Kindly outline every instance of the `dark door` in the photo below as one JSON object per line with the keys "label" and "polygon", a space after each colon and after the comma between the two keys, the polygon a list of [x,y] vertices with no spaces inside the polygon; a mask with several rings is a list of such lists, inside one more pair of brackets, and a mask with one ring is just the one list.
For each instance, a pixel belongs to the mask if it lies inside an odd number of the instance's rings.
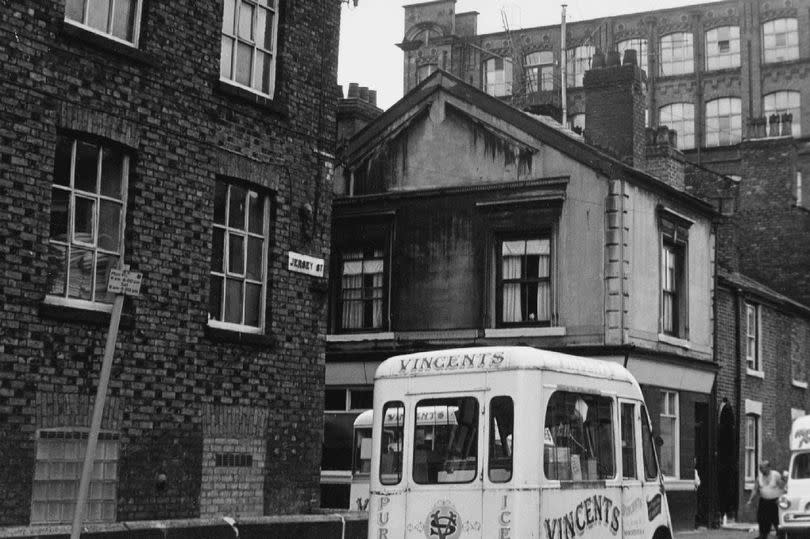
{"label": "dark door", "polygon": [[696,402],[694,406],[695,450],[694,466],[700,480],[700,485],[697,490],[697,509],[695,517],[695,526],[707,526],[709,523],[709,515],[706,509],[709,507],[709,481],[709,471],[708,467],[710,460],[709,446],[708,442],[709,436],[709,407],[707,402]]}

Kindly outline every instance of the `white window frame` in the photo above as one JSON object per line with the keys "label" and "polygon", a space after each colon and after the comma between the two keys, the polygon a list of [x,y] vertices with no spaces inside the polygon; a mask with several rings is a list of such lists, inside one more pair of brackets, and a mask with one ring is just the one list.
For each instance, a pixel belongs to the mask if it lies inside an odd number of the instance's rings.
{"label": "white window frame", "polygon": [[567,59],[567,79],[566,81],[567,87],[582,87],[584,83],[584,73],[591,68],[591,62],[596,50],[595,46],[591,45],[580,45],[575,47],[570,48],[566,51]]}
{"label": "white window frame", "polygon": [[[673,436],[674,456],[674,467],[672,476],[665,474],[663,468],[661,472],[666,479],[680,479],[680,434],[679,393],[673,390],[661,389],[662,403],[664,403],[659,412],[659,433],[661,432],[660,421],[662,417],[668,420],[674,420]],[[669,409],[669,397],[674,395],[674,410]]]}
{"label": "white window frame", "polygon": [[[799,47],[798,26],[798,18],[788,17],[790,18],[780,18],[767,21],[762,24],[762,59],[763,63],[771,63],[787,61],[798,59],[800,55]],[[785,43],[782,46],[777,43],[779,36],[784,36]],[[776,28],[780,26],[784,28]]]}
{"label": "white window frame", "polygon": [[[70,524],[73,518],[73,510],[63,506],[62,518],[50,519],[39,519],[35,510],[37,503],[59,502],[52,495],[62,493],[61,503],[70,506],[71,497],[65,497],[66,483],[75,482],[74,497],[78,491],[86,451],[89,428],[56,428],[54,429],[41,429],[36,433],[35,466],[31,499],[31,524]],[[103,430],[99,436],[94,467],[101,470],[102,478],[98,478],[95,469],[90,482],[86,507],[85,523],[116,522],[117,503],[118,467],[120,456],[120,439],[118,433]],[[73,455],[54,460],[43,458],[43,453],[48,453],[42,443],[42,439],[58,439],[79,442],[70,444],[73,448]],[[106,518],[93,518],[92,511],[94,500],[100,500],[112,507],[112,514]],[[114,455],[98,454],[106,447],[105,440],[112,440],[116,441]],[[43,492],[37,483],[45,483],[46,494],[43,499],[38,499]],[[111,471],[115,479],[104,479],[103,475]],[[111,486],[112,493],[104,497],[104,490],[109,491]],[[52,482],[60,482],[59,487]],[[58,477],[53,477],[49,473],[53,473]],[[102,495],[99,499],[99,489]]]}
{"label": "white window frame", "polygon": [[[742,132],[741,99],[737,97],[724,97],[707,101],[705,105],[705,147],[717,147],[738,144],[742,138]],[[724,118],[728,123],[727,128],[720,125]]]}
{"label": "white window frame", "polygon": [[617,43],[617,49],[623,61],[625,50],[633,49],[637,51],[637,60],[639,68],[643,70],[649,75],[647,62],[648,58],[648,39],[639,37],[622,40]]}
{"label": "white window frame", "polygon": [[[746,370],[748,375],[760,377],[764,376],[761,353],[761,305],[749,302],[745,302],[745,322]],[[751,327],[751,317],[753,314],[754,328]]]}
{"label": "white window frame", "polygon": [[[81,21],[68,17],[68,7],[66,4],[64,19],[67,23],[128,46],[138,48],[141,21],[142,0],[130,0],[134,4],[132,27],[132,41],[116,36],[110,31],[103,30],[95,27],[88,24],[88,19],[90,8],[90,0],[79,0],[83,5],[83,12]],[[107,26],[108,30],[112,26],[116,2],[121,0],[107,0],[109,4],[110,8],[107,19]],[[68,4],[72,0],[67,0]]]}
{"label": "white window frame", "polygon": [[[233,85],[253,93],[270,98],[274,98],[277,74],[279,0],[223,0],[223,18],[220,30],[220,81],[227,84]],[[250,69],[251,77],[250,84],[241,83],[237,81],[237,57],[240,44],[251,49],[252,64]],[[266,11],[266,16],[272,16],[272,24],[270,28],[272,35],[270,47],[258,43],[255,39],[258,15],[262,10]],[[259,56],[257,52],[267,56],[269,76],[267,92],[261,88],[262,81],[257,80],[258,67],[256,61]],[[239,35],[241,8],[246,5],[253,9],[250,33],[249,37]],[[226,76],[223,72],[226,66],[223,62],[227,52],[224,44],[231,40],[230,58],[229,62],[230,74]],[[229,7],[233,8],[232,28],[226,30],[225,26],[228,21],[224,14]]]}
{"label": "white window frame", "polygon": [[[67,231],[68,237],[64,240],[49,238],[49,245],[59,246],[66,249],[66,260],[71,260],[73,249],[92,250],[93,266],[91,284],[91,300],[70,297],[70,262],[64,269],[64,291],[60,294],[52,294],[49,289],[44,302],[51,304],[107,312],[112,311],[112,301],[105,302],[96,298],[98,259],[99,255],[112,256],[119,260],[124,257],[125,249],[124,245],[127,209],[127,200],[130,158],[129,153],[104,142],[92,141],[80,136],[66,135],[59,135],[58,140],[70,140],[70,167],[67,186],[52,182],[52,191],[65,191],[68,196],[68,216]],[[75,186],[76,164],[79,143],[96,146],[99,152],[96,175],[96,192],[83,191]],[[119,235],[117,239],[118,251],[100,248],[98,242],[100,232],[100,215],[102,201],[120,205]],[[112,149],[122,156],[120,199],[101,193],[101,180],[104,154]],[[77,240],[75,236],[76,198],[93,201],[93,236],[89,242]]]}
{"label": "white window frame", "polygon": [[[758,401],[754,401],[745,399],[745,417],[743,437],[744,451],[744,461],[743,472],[746,491],[752,489],[757,478],[757,472],[759,461],[761,457],[762,423],[762,403]],[[753,420],[753,425],[756,432],[751,440],[749,428],[750,427],[749,420]],[[752,457],[749,463],[749,454]]]}
{"label": "white window frame", "polygon": [[[227,188],[226,193],[224,224],[216,223],[212,220],[212,235],[215,229],[222,230],[224,234],[223,249],[222,255],[223,265],[221,269],[217,271],[209,268],[209,293],[211,293],[211,279],[215,277],[223,280],[220,315],[224,317],[224,306],[228,299],[227,294],[227,282],[229,278],[242,280],[242,311],[241,320],[245,319],[246,292],[247,284],[260,284],[259,326],[253,326],[242,323],[229,322],[213,319],[209,311],[208,326],[237,332],[262,334],[266,325],[266,309],[267,293],[269,286],[269,276],[268,263],[270,238],[269,233],[272,200],[270,196],[242,183],[224,178],[217,178],[216,182],[224,184]],[[235,186],[244,189],[246,193],[246,205],[252,193],[264,199],[263,218],[263,229],[261,234],[249,231],[249,205],[245,208],[244,229],[230,227],[230,189]],[[260,280],[250,279],[247,275],[249,238],[262,238],[262,251],[261,268],[262,274]],[[243,237],[243,258],[245,266],[242,273],[230,272],[229,267],[229,261],[230,249],[229,245],[231,233]],[[212,254],[215,247],[212,241]]]}
{"label": "white window frame", "polygon": [[770,126],[769,119],[772,114],[776,114],[780,115],[779,128],[781,137],[781,113],[791,113],[793,117],[791,127],[793,137],[797,138],[801,136],[801,91],[781,90],[766,94],[763,98],[763,109],[765,117],[768,122],[766,129],[766,136],[770,137]]}
{"label": "white window frame", "polygon": [[[555,326],[556,310],[556,266],[554,231],[550,228],[536,233],[525,233],[505,234],[496,241],[494,256],[495,265],[494,282],[494,302],[496,327],[501,330],[509,329],[541,327],[546,328]],[[534,320],[506,321],[504,316],[505,286],[511,284],[531,283],[532,282],[541,283],[548,282],[548,302],[545,306],[548,310],[548,319]],[[503,272],[503,249],[505,243],[522,242],[526,244],[535,241],[542,243],[547,241],[548,249],[548,272],[546,276],[523,276],[525,269],[521,263],[521,277],[504,277]]]}
{"label": "white window frame", "polygon": [[[741,66],[740,45],[740,30],[739,26],[719,26],[706,31],[705,36],[705,62],[706,70],[714,70],[734,68]],[[725,52],[720,50],[720,44],[727,41],[729,49]],[[719,39],[721,33],[727,33],[727,39]]]}
{"label": "white window frame", "polygon": [[661,76],[666,76],[686,74],[690,74],[694,72],[694,38],[692,33],[688,32],[674,32],[663,36],[659,40],[659,61],[660,65],[659,70]]}
{"label": "white window frame", "polygon": [[[665,125],[677,132],[677,145],[679,149],[691,149],[695,148],[696,141],[695,132],[695,108],[693,103],[683,102],[677,102],[659,107],[659,125]],[[691,117],[687,116],[687,111],[691,112]]]}
{"label": "white window frame", "polygon": [[[488,94],[495,97],[503,97],[512,95],[513,87],[513,63],[510,57],[493,57],[484,61],[482,67],[483,73],[484,91]],[[497,61],[502,61],[502,69],[496,69]]]}
{"label": "white window frame", "polygon": [[525,56],[525,65],[524,69],[526,88],[528,92],[553,91],[555,86],[554,82],[555,70],[554,54],[553,51],[537,51],[530,53]]}

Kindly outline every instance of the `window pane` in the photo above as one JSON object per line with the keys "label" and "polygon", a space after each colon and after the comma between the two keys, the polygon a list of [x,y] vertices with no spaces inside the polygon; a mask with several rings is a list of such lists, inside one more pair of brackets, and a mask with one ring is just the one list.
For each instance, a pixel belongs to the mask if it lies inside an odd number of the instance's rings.
{"label": "window pane", "polygon": [[217,224],[225,224],[227,193],[228,185],[218,180],[215,185],[214,200],[214,222]]}
{"label": "window pane", "polygon": [[107,293],[107,287],[110,271],[116,267],[118,260],[118,256],[101,253],[97,254],[96,278],[95,295],[95,301],[108,303],[112,303],[114,299],[114,293]]}
{"label": "window pane", "polygon": [[458,483],[468,483],[473,481],[477,474],[477,435],[479,431],[478,422],[478,401],[470,396],[452,399],[434,399],[421,401],[416,405],[415,414],[413,468],[413,478],[416,483],[423,484]]}
{"label": "window pane", "polygon": [[48,289],[49,294],[61,296],[65,296],[65,282],[67,267],[67,247],[54,244],[50,244],[48,248],[48,273],[47,277]]}
{"label": "window pane", "polygon": [[54,179],[54,184],[65,186],[70,186],[71,159],[73,140],[58,136],[55,156]]}
{"label": "window pane", "polygon": [[100,205],[98,246],[102,249],[119,252],[119,248],[121,228],[121,213],[122,207],[119,203],[101,200]]}
{"label": "window pane", "polygon": [[241,230],[245,230],[245,214],[246,210],[245,206],[246,200],[246,193],[245,189],[232,185],[230,191],[229,216],[229,226]]}
{"label": "window pane", "polygon": [[77,146],[75,188],[93,193],[97,193],[98,155],[98,147],[84,142],[79,142]]}
{"label": "window pane", "polygon": [[73,241],[89,244],[94,244],[95,204],[95,200],[76,196],[74,202],[75,210]]}
{"label": "window pane", "polygon": [[110,197],[121,199],[121,193],[124,164],[124,157],[122,153],[118,151],[108,149],[104,149],[102,153],[101,194]]}
{"label": "window pane", "polygon": [[247,267],[246,275],[248,279],[259,280],[262,278],[262,259],[263,241],[261,238],[249,237],[248,242]]}
{"label": "window pane", "polygon": [[237,45],[236,72],[236,81],[241,84],[248,86],[250,86],[251,80],[251,69],[253,61],[253,47],[240,41]]}
{"label": "window pane", "polygon": [[223,229],[219,228],[214,228],[213,233],[211,267],[211,271],[220,272],[224,272],[224,241],[225,233]]}
{"label": "window pane", "polygon": [[209,318],[213,320],[222,320],[221,312],[222,308],[223,277],[211,276],[210,279],[209,304]]}
{"label": "window pane", "polygon": [[135,0],[115,0],[115,11],[113,15],[113,27],[112,31],[113,35],[122,39],[129,41],[133,41],[133,28]]}
{"label": "window pane", "polygon": [[232,70],[233,39],[225,36],[223,36],[221,46],[220,69],[220,75],[222,78],[233,79]]}
{"label": "window pane", "polygon": [[635,446],[635,405],[628,403],[621,404],[621,434],[622,452],[623,478],[637,478]]}
{"label": "window pane", "polygon": [[262,234],[264,231],[264,197],[260,197],[258,193],[251,191],[249,194],[249,232],[257,234]]}
{"label": "window pane", "polygon": [[380,483],[386,485],[399,484],[402,478],[403,446],[405,412],[404,405],[399,402],[390,402],[385,404],[382,415],[382,427],[380,459]]}
{"label": "window pane", "polygon": [[261,297],[261,286],[259,285],[248,283],[246,286],[245,311],[245,324],[251,326],[258,327],[260,319]]}
{"label": "window pane", "polygon": [[226,284],[225,322],[236,323],[242,323],[243,292],[243,284],[241,280],[228,279]]}
{"label": "window pane", "polygon": [[267,37],[270,33],[267,25],[268,21],[272,20],[272,15],[268,17],[268,13],[266,9],[258,8],[256,13],[257,17],[256,26],[256,34],[255,41],[258,46],[266,48],[271,48],[266,46],[267,40],[266,42]]}
{"label": "window pane", "polygon": [[68,238],[69,192],[62,189],[52,189],[51,210],[50,233],[50,238],[54,240],[63,241],[67,241]]}
{"label": "window pane", "polygon": [[73,20],[79,22],[83,22],[83,18],[84,8],[85,3],[84,0],[67,0],[66,2],[65,15],[67,19]]}
{"label": "window pane", "polygon": [[110,12],[110,0],[89,0],[88,16],[87,25],[104,32],[108,32],[108,23]]}
{"label": "window pane", "polygon": [[615,467],[613,449],[612,399],[607,397],[563,391],[556,391],[550,398],[546,409],[544,443],[544,470],[546,478],[560,481],[609,479],[615,477]]}
{"label": "window pane", "polygon": [[490,402],[490,413],[489,461],[488,467],[490,482],[506,482],[512,479],[514,439],[514,406],[511,397],[495,397]]}
{"label": "window pane", "polygon": [[266,68],[265,63],[269,64],[270,59],[269,55],[257,50],[255,58],[256,65],[255,66],[254,72],[256,76],[253,82],[253,87],[256,89],[266,93],[268,91],[268,87],[265,82],[263,75],[269,71]]}
{"label": "window pane", "polygon": [[642,404],[641,411],[641,418],[642,424],[641,435],[643,456],[645,475],[646,479],[656,479],[658,476],[658,468],[652,435],[652,431],[650,426],[646,408]]}
{"label": "window pane", "polygon": [[243,274],[245,269],[244,258],[244,237],[239,235],[229,234],[228,263],[228,273]]}
{"label": "window pane", "polygon": [[246,40],[253,41],[253,33],[252,29],[253,23],[253,13],[254,9],[252,5],[242,1],[239,6],[239,19],[238,36]]}
{"label": "window pane", "polygon": [[235,0],[224,0],[224,8],[222,30],[225,34],[234,35],[235,4]]}
{"label": "window pane", "polygon": [[91,300],[93,291],[94,259],[93,251],[85,249],[73,248],[71,252],[70,261],[68,291],[68,297],[76,298],[86,300]]}

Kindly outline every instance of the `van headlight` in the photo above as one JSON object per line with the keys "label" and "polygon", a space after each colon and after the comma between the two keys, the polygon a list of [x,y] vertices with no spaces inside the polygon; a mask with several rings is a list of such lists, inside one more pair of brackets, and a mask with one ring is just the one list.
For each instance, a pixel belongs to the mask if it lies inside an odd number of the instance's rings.
{"label": "van headlight", "polygon": [[790,500],[787,495],[781,495],[778,501],[778,505],[780,508],[785,510],[789,508],[791,504]]}

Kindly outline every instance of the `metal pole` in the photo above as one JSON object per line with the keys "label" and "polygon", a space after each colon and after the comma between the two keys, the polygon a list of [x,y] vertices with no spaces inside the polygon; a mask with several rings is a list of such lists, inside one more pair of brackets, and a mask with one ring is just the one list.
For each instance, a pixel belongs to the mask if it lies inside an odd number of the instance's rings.
{"label": "metal pole", "polygon": [[563,126],[567,125],[567,60],[566,37],[566,4],[562,4],[561,31],[561,90],[562,112],[562,122]]}
{"label": "metal pole", "polygon": [[110,321],[110,325],[105,347],[101,372],[95,400],[90,430],[87,442],[87,447],[79,487],[79,491],[74,513],[71,535],[71,539],[79,539],[80,537],[91,476],[93,470],[98,437],[101,425],[107,390],[113,361],[113,356],[124,298],[124,292],[116,295],[113,305]]}

